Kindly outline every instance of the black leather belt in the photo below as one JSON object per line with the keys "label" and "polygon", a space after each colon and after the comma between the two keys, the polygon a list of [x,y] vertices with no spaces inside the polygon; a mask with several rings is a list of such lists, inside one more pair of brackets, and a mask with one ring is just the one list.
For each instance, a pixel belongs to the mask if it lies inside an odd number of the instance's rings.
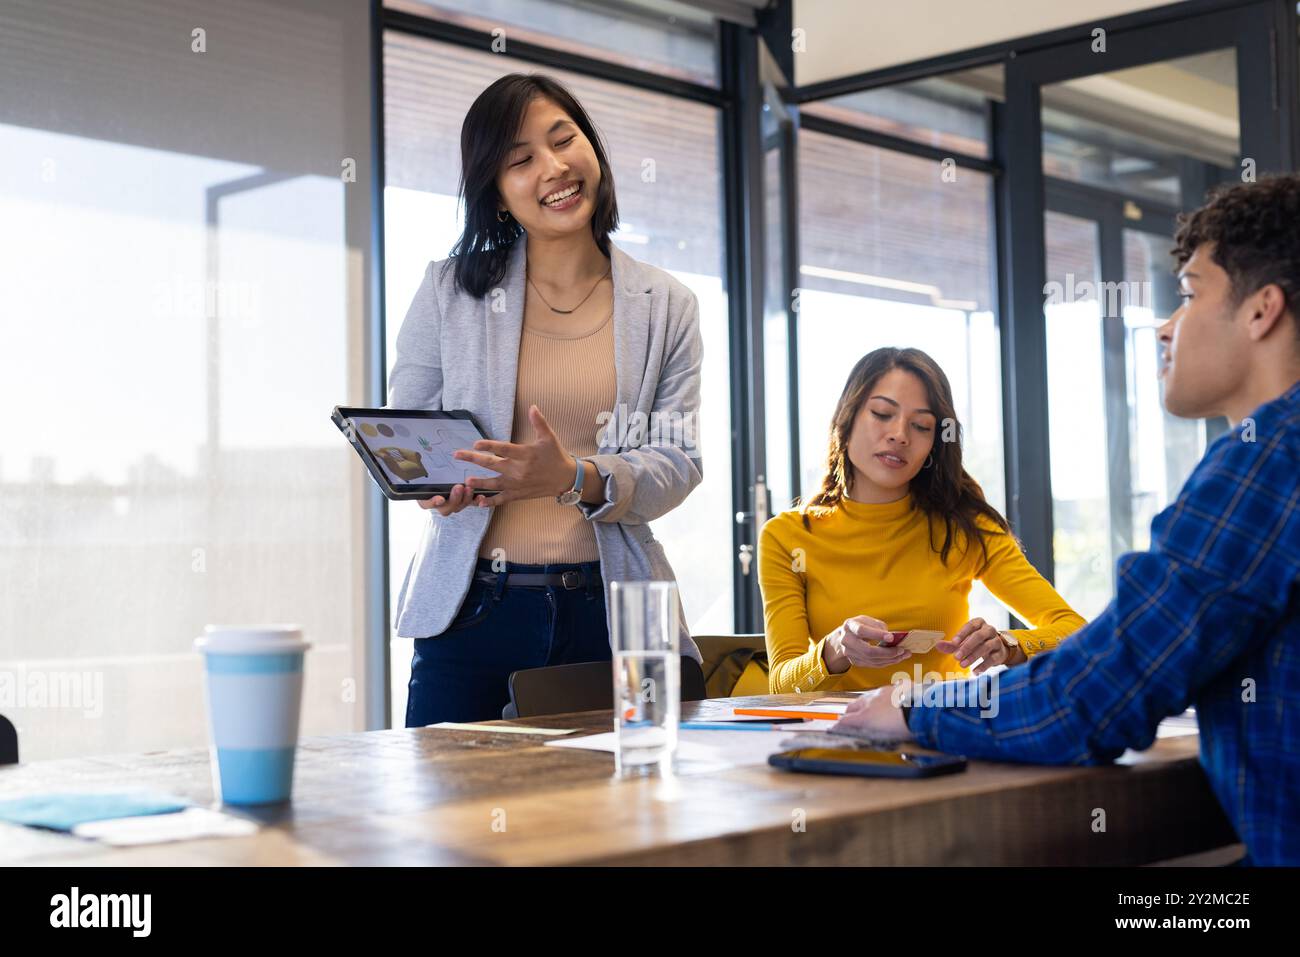
{"label": "black leather belt", "polygon": [[[507,586],[522,587],[562,587],[569,591],[590,586],[595,587],[601,585],[601,577],[598,572],[590,574],[580,570],[570,570],[556,573],[506,573]],[[495,584],[501,575],[492,572],[476,571],[473,580]]]}

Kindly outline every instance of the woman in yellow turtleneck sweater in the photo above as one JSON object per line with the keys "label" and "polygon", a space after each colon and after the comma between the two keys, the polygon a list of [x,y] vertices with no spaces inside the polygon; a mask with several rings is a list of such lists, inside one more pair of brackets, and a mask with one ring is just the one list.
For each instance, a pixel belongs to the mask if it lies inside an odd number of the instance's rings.
{"label": "woman in yellow turtleneck sweater", "polygon": [[[977,673],[997,664],[1017,664],[1053,647],[1085,623],[1029,563],[1006,524],[962,466],[961,437],[946,375],[924,351],[892,348],[873,351],[857,363],[840,398],[832,421],[827,473],[821,490],[801,508],[784,512],[767,521],[760,538],[759,565],[772,693],[864,689],[888,685],[896,671],[958,677],[974,664]],[[968,620],[970,585],[977,579],[1033,629],[1000,632],[979,618]],[[924,655],[878,645],[886,631],[939,630],[948,638]]]}

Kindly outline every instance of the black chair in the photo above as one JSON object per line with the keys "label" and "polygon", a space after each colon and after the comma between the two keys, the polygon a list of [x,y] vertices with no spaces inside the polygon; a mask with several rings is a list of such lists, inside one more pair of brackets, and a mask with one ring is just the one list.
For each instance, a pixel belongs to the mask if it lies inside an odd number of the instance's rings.
{"label": "black chair", "polygon": [[[562,713],[613,709],[612,662],[600,661],[515,671],[509,677],[510,702],[502,711],[502,718],[534,717]],[[699,701],[707,697],[703,672],[698,662],[693,657],[681,656],[681,701]]]}
{"label": "black chair", "polygon": [[17,764],[19,759],[17,732],[13,724],[0,714],[0,766],[10,764]]}

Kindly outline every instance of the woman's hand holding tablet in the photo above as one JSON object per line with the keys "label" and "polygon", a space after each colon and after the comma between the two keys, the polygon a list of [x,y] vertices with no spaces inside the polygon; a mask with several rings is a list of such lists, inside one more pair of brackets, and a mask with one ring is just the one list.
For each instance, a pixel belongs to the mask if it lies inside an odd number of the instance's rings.
{"label": "woman's hand holding tablet", "polygon": [[451,515],[472,504],[481,506],[486,503],[486,497],[480,493],[475,502],[473,493],[464,484],[456,484],[446,496],[438,495],[418,502],[422,509],[434,509],[441,515],[445,517]]}

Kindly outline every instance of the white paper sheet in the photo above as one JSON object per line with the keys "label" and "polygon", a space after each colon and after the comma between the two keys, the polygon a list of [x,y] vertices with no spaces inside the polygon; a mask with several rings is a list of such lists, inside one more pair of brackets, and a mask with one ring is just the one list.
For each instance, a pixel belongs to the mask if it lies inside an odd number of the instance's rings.
{"label": "white paper sheet", "polygon": [[1199,733],[1199,726],[1194,709],[1189,709],[1183,713],[1178,715],[1167,717],[1160,722],[1157,729],[1157,738],[1191,735]]}
{"label": "white paper sheet", "polygon": [[[765,764],[769,755],[785,749],[784,743],[792,738],[805,725],[791,725],[789,729],[770,731],[680,730],[678,735],[677,764],[679,770],[688,773],[696,771],[723,769],[730,767]],[[546,746],[599,751],[613,753],[616,749],[615,732],[545,742]]]}
{"label": "white paper sheet", "polygon": [[551,729],[511,725],[447,722],[443,722],[425,726],[430,728],[522,734],[548,736],[560,736],[574,733],[577,729]]}
{"label": "white paper sheet", "polygon": [[259,827],[255,822],[208,808],[192,807],[177,813],[139,816],[98,821],[77,825],[72,832],[75,836],[96,840],[112,846],[127,846],[168,842],[211,837],[244,836],[255,834]]}

